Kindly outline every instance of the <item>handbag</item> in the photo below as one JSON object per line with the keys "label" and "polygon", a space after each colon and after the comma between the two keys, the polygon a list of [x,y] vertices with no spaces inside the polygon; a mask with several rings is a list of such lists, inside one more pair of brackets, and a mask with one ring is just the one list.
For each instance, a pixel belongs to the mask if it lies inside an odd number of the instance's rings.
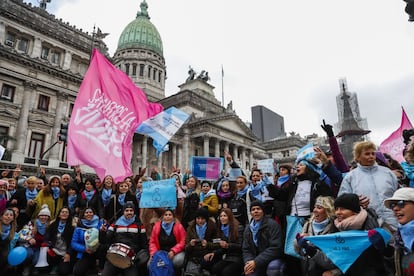
{"label": "handbag", "polygon": [[285,254],[295,257],[299,258],[303,258],[294,250],[294,242],[297,233],[302,233],[302,231],[305,220],[303,217],[295,216],[288,216],[290,215],[286,216],[287,224],[286,231],[286,235],[284,248]]}

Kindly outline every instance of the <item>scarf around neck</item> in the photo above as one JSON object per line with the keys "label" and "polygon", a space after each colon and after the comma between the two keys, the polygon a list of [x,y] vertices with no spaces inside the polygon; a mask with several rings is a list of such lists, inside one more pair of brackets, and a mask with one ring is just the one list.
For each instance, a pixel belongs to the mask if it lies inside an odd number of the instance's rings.
{"label": "scarf around neck", "polygon": [[199,238],[199,239],[203,240],[205,238],[205,234],[207,227],[207,222],[204,223],[204,224],[200,226],[201,225],[196,224],[196,231]]}
{"label": "scarf around neck", "polygon": [[55,200],[59,198],[60,192],[60,191],[59,187],[52,187],[51,190],[53,195],[53,199],[55,199]]}
{"label": "scarf around neck", "polygon": [[214,189],[210,189],[206,194],[203,192],[200,193],[200,202],[203,202],[205,198],[207,198],[213,195],[216,195],[216,191]]}
{"label": "scarf around neck", "polygon": [[91,190],[91,191],[84,190],[83,193],[88,202],[90,201],[95,193],[95,190]]}
{"label": "scarf around neck", "polygon": [[37,189],[33,189],[33,191],[30,191],[30,190],[26,188],[26,193],[25,191],[26,197],[26,199],[29,200],[34,200],[37,195],[38,192]]}
{"label": "scarf around neck", "polygon": [[242,190],[238,190],[237,193],[237,199],[239,199],[243,197],[245,195],[246,195],[247,192],[249,187],[247,184]]}
{"label": "scarf around neck", "polygon": [[251,231],[253,235],[253,242],[254,242],[257,247],[258,245],[258,239],[257,235],[261,225],[262,221],[262,220],[256,222],[253,218],[249,226]]}
{"label": "scarf around neck", "polygon": [[115,225],[127,227],[128,226],[135,222],[136,218],[136,215],[135,215],[129,219],[128,219],[123,215],[116,221]]}
{"label": "scarf around neck", "polygon": [[229,226],[227,223],[226,225],[222,224],[221,226],[221,230],[226,238],[229,238]]}
{"label": "scarf around neck", "polygon": [[167,223],[164,221],[162,221],[161,224],[162,229],[163,229],[168,236],[172,235],[171,234],[174,223],[174,222]]}
{"label": "scarf around neck", "polygon": [[39,219],[36,219],[36,222],[37,232],[43,236],[45,234],[47,225],[47,221],[46,223],[42,223]]}
{"label": "scarf around neck", "polygon": [[82,224],[86,227],[89,228],[97,228],[99,223],[99,217],[96,215],[94,215],[91,220],[83,219],[81,219]]}
{"label": "scarf around neck", "polygon": [[68,195],[68,204],[70,209],[73,210],[75,206],[74,206],[76,202],[77,198],[77,197],[76,193],[75,195]]}
{"label": "scarf around neck", "polygon": [[262,182],[257,182],[255,186],[252,182],[252,184],[250,184],[249,189],[254,198],[263,202],[263,198],[261,194],[264,192],[263,189],[264,186],[263,186]]}
{"label": "scarf around neck", "polygon": [[312,227],[315,234],[315,235],[319,235],[325,228],[328,224],[329,222],[329,218],[326,218],[326,219],[320,222],[318,222],[315,220],[312,221]]}
{"label": "scarf around neck", "polygon": [[399,225],[398,229],[399,231],[404,244],[404,248],[410,253],[413,252],[414,236],[414,220],[411,221],[403,225]]}
{"label": "scarf around neck", "polygon": [[287,174],[283,176],[280,176],[277,181],[277,186],[280,187],[284,184],[289,180],[290,176],[291,175]]}
{"label": "scarf around neck", "polygon": [[118,203],[122,206],[124,206],[125,202],[125,199],[126,195],[124,192],[123,194],[119,194],[118,199]]}
{"label": "scarf around neck", "polygon": [[7,239],[10,233],[11,227],[11,225],[7,225],[3,224],[2,227],[1,239],[3,240]]}
{"label": "scarf around neck", "polygon": [[104,206],[107,206],[109,203],[112,193],[112,189],[108,189],[104,188],[102,191],[102,195],[101,196]]}
{"label": "scarf around neck", "polygon": [[352,230],[363,230],[361,229],[364,224],[366,219],[367,219],[368,214],[366,210],[361,208],[360,212],[345,219],[340,222],[336,218],[334,221],[335,226],[337,227],[339,231]]}
{"label": "scarf around neck", "polygon": [[59,233],[63,233],[64,230],[66,225],[66,222],[59,221],[58,226],[58,231]]}

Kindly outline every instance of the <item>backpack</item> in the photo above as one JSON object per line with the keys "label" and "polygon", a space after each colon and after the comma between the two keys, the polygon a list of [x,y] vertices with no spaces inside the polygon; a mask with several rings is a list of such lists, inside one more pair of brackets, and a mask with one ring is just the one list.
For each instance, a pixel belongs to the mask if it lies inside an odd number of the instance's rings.
{"label": "backpack", "polygon": [[172,261],[168,258],[168,254],[166,251],[160,250],[153,255],[151,262],[149,266],[149,275],[152,276],[174,276],[174,269]]}

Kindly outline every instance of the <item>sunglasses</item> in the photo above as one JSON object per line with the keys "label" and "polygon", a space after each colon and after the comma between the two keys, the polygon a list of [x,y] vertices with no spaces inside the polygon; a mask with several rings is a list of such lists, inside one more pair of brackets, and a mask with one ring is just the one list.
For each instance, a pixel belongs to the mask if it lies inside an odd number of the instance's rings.
{"label": "sunglasses", "polygon": [[412,201],[408,201],[400,200],[401,201],[392,202],[390,205],[390,209],[395,209],[393,208],[397,206],[399,208],[404,208],[407,203],[413,203]]}

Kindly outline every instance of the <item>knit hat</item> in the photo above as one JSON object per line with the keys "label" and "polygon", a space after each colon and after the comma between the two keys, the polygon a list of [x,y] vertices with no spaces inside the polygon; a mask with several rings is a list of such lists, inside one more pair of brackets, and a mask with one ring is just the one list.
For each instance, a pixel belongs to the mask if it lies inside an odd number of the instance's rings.
{"label": "knit hat", "polygon": [[131,208],[135,211],[133,212],[137,211],[135,210],[135,206],[132,201],[128,201],[124,204],[123,208],[123,212],[126,208]]}
{"label": "knit hat", "polygon": [[253,200],[255,201],[251,202],[250,207],[250,211],[251,211],[253,207],[257,206],[261,208],[264,211],[265,208],[263,202],[259,200]]}
{"label": "knit hat", "polygon": [[208,220],[209,216],[208,211],[206,208],[202,207],[203,208],[200,208],[196,211],[195,218],[200,217],[204,218],[204,219]]}
{"label": "knit hat", "polygon": [[6,190],[8,186],[8,182],[2,179],[0,179],[0,185],[1,187],[5,187]]}
{"label": "knit hat", "polygon": [[51,217],[51,213],[49,209],[47,204],[43,204],[38,214],[38,216],[45,215]]}
{"label": "knit hat", "polygon": [[351,193],[345,193],[347,194],[343,194],[336,199],[334,203],[334,205],[335,209],[339,207],[341,207],[352,211],[356,213],[359,213],[361,208],[358,195]]}

